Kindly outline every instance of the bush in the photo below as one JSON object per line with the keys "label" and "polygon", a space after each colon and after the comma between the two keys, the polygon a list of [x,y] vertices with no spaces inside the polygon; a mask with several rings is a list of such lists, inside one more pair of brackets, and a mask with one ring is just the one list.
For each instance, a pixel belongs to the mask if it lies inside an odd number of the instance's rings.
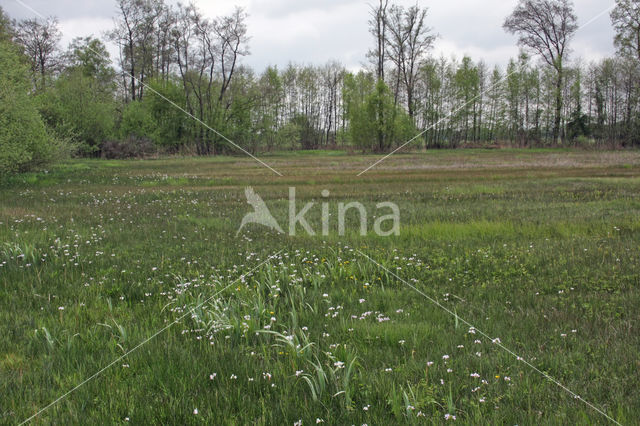
{"label": "bush", "polygon": [[149,139],[133,136],[131,136],[120,141],[110,140],[104,142],[101,147],[101,154],[103,158],[112,159],[141,158],[154,153],[155,149],[153,142]]}
{"label": "bush", "polygon": [[99,148],[100,143],[114,136],[115,122],[115,102],[111,93],[102,90],[94,79],[83,75],[78,69],[71,69],[59,76],[54,86],[39,96],[41,113],[49,126],[58,137],[74,141],[78,146],[79,154],[85,156],[95,155]]}
{"label": "bush", "polygon": [[132,101],[125,106],[122,115],[122,120],[120,124],[120,135],[123,140],[132,137],[146,139],[152,139],[156,125],[152,116],[146,105],[139,101]]}
{"label": "bush", "polygon": [[0,97],[0,176],[29,170],[45,164],[53,159],[59,152],[60,147],[48,133],[44,123],[38,112],[33,99],[29,95],[30,87],[28,69],[22,61],[17,49],[11,42],[3,41],[0,45]]}

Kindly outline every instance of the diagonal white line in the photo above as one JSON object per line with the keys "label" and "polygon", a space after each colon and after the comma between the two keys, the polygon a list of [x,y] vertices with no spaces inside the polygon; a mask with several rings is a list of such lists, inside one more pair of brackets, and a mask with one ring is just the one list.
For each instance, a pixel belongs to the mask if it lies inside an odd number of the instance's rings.
{"label": "diagonal white line", "polygon": [[574,398],[580,400],[588,406],[614,423],[621,426],[621,424],[607,414],[601,409],[583,398],[565,386],[547,373],[539,369],[505,346],[498,340],[493,338],[463,318],[408,282],[358,249],[355,249],[358,253],[379,267],[384,270],[409,287],[438,307],[451,315],[458,318],[458,320],[470,327],[474,328],[477,333],[490,340],[499,347],[512,356],[562,389],[568,393]]}
{"label": "diagonal white line", "polygon": [[46,410],[53,406],[84,385],[95,378],[121,360],[173,326],[178,323],[188,315],[192,313],[193,309],[197,309],[241,280],[281,253],[285,249],[281,249],[250,270],[250,271],[242,275],[223,288],[195,306],[190,310],[163,328],[159,330],[119,357],[99,370],[53,401],[39,410],[31,416],[20,423],[21,426],[29,422]]}
{"label": "diagonal white line", "polygon": [[[488,91],[496,87],[518,71],[514,71],[507,74],[496,82],[483,90],[477,95],[466,102],[459,107],[451,111],[438,121],[422,131],[415,136],[404,143],[357,174],[358,177],[365,173],[397,152],[444,121],[449,119],[452,115],[456,114],[467,106],[481,97]],[[578,28],[576,32],[581,30],[611,10],[615,6],[615,2],[601,12],[596,15]]]}
{"label": "diagonal white line", "polygon": [[[133,79],[140,85],[152,92],[176,108],[226,141],[253,159],[282,178],[283,174],[273,168],[222,134],[178,105],[177,104],[131,74],[123,70],[129,76]],[[31,7],[20,0],[14,0],[19,4],[32,12],[42,19],[46,19],[44,16]],[[100,53],[87,45],[86,48],[99,55]]]}

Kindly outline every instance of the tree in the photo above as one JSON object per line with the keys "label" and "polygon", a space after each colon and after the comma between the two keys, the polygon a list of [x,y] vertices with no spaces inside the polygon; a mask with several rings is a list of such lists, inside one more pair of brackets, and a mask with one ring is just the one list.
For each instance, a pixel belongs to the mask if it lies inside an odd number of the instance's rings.
{"label": "tree", "polygon": [[518,35],[518,44],[532,50],[540,55],[546,63],[554,69],[556,73],[555,90],[555,109],[553,133],[553,139],[557,140],[560,136],[560,129],[563,98],[562,93],[564,73],[563,69],[564,61],[568,53],[567,48],[569,41],[577,30],[577,18],[574,12],[572,3],[568,0],[520,0],[512,14],[506,18],[503,26],[507,32]]}
{"label": "tree", "polygon": [[116,105],[114,97],[115,83],[115,72],[110,64],[109,55],[103,43],[98,39],[87,37],[73,40],[64,56],[66,67],[60,74],[53,84],[38,96],[40,111],[51,130],[61,139],[72,141],[78,148],[80,155],[92,155],[98,153],[101,143],[113,136],[116,116]]}
{"label": "tree", "polygon": [[12,41],[15,35],[15,29],[11,22],[11,21],[0,6],[0,42],[8,42]]}
{"label": "tree", "polygon": [[614,42],[619,52],[623,55],[629,55],[633,56],[640,61],[640,0],[616,0],[616,6],[612,11],[610,16],[616,33]]}
{"label": "tree", "polygon": [[369,25],[369,32],[374,36],[375,42],[375,48],[369,51],[367,55],[374,64],[377,80],[384,80],[385,62],[386,58],[387,32],[387,16],[388,0],[379,0],[379,4],[375,7],[371,6]]}
{"label": "tree", "polygon": [[68,50],[65,55],[65,60],[67,69],[71,68],[78,69],[86,77],[95,79],[102,89],[106,91],[113,92],[114,88],[115,71],[111,65],[111,61],[110,56],[103,42],[95,38],[89,37],[76,37],[70,44]]}
{"label": "tree", "polygon": [[[392,93],[386,84],[382,80],[376,81],[371,74],[361,72],[356,75],[349,73],[345,75],[344,92],[346,113],[349,121],[349,138],[354,145],[363,149],[383,152],[399,142],[407,139],[414,131],[410,117],[400,108],[394,104]],[[385,145],[378,145],[375,136],[381,133],[385,135]]]}
{"label": "tree", "polygon": [[[122,71],[123,85],[128,88],[131,101],[142,98],[144,78],[153,76],[153,64],[150,56],[154,50],[152,46],[156,26],[155,24],[162,11],[163,1],[141,0],[118,0],[118,8],[119,16],[116,22],[116,27],[107,35],[111,40],[117,43],[120,49],[120,64]],[[137,85],[138,80],[141,84]]]}
{"label": "tree", "polygon": [[56,55],[61,34],[58,28],[58,23],[56,18],[49,17],[45,20],[33,19],[24,20],[18,23],[16,34],[16,41],[24,47],[24,51],[30,61],[34,85],[37,90],[44,90],[47,76],[57,64],[57,59]]}
{"label": "tree", "polygon": [[20,55],[19,48],[9,41],[0,41],[0,106],[0,177],[13,173],[28,170],[46,164],[56,155],[58,148],[52,138],[48,135],[45,125],[37,111],[34,101],[29,95],[31,90],[28,69]]}
{"label": "tree", "polygon": [[396,66],[397,82],[401,81],[405,90],[408,115],[413,119],[415,111],[415,101],[414,97],[419,66],[427,51],[433,44],[435,36],[430,34],[431,30],[425,23],[427,9],[422,9],[417,6],[413,6],[408,9],[395,5],[391,9],[387,23],[390,35],[388,43],[389,56]]}

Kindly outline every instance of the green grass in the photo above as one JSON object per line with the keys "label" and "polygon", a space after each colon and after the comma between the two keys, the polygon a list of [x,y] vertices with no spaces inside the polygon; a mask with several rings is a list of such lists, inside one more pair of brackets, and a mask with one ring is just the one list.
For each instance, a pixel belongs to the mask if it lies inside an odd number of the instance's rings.
{"label": "green grass", "polygon": [[[34,418],[34,424],[102,424],[131,422],[137,424],[292,424],[301,419],[306,426],[320,419],[326,424],[442,424],[450,413],[462,424],[608,424],[609,420],[465,325],[467,321],[623,424],[639,424],[640,390],[640,154],[632,151],[596,152],[541,150],[474,150],[397,154],[360,177],[355,176],[379,157],[326,153],[275,154],[264,158],[283,178],[243,157],[189,158],[118,161],[74,160],[42,172],[7,178],[0,188],[0,424],[18,424],[132,349],[138,348]],[[330,235],[285,237],[252,225],[236,238],[236,230],[248,208],[244,187],[253,185],[286,230],[288,186],[295,186],[299,203],[317,202],[307,218],[319,233],[321,202],[328,200],[335,215],[337,202],[361,201],[373,216],[376,202],[395,201],[401,209],[401,234],[393,237],[360,236],[350,216],[346,236],[339,236],[333,220]],[[363,252],[452,312],[446,312],[359,253]],[[144,345],[137,345],[177,321]],[[322,189],[331,190],[327,200],[320,196]]]}

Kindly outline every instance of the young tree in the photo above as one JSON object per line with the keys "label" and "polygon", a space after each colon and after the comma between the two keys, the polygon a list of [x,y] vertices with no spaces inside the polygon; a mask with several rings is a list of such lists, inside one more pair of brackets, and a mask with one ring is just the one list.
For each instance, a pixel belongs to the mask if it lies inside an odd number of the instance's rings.
{"label": "young tree", "polygon": [[512,14],[506,18],[503,27],[507,32],[518,35],[520,45],[530,49],[539,54],[548,65],[556,71],[555,88],[555,109],[553,133],[553,139],[557,140],[560,136],[560,130],[563,98],[562,93],[564,72],[563,67],[567,54],[567,47],[570,40],[577,30],[577,18],[573,10],[573,4],[568,0],[520,0]]}

